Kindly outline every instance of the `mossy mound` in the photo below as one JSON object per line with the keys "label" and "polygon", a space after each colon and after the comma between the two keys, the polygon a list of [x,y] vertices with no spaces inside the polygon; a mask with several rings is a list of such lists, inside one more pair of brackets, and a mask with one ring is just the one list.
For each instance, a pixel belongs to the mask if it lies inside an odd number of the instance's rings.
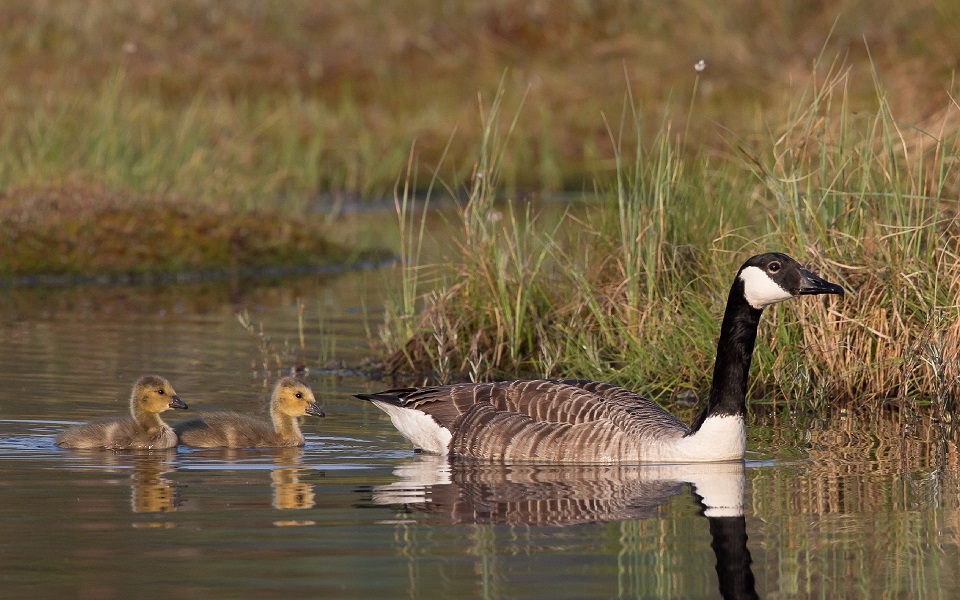
{"label": "mossy mound", "polygon": [[294,218],[273,210],[237,210],[224,203],[213,205],[160,197],[141,197],[108,191],[94,186],[74,185],[66,186],[10,189],[0,195],[0,251],[5,258],[0,262],[0,277],[9,280],[50,277],[113,279],[144,279],[161,275],[194,273],[210,275],[267,270],[301,270],[375,258],[374,253],[353,251],[329,240],[325,233],[327,226],[321,216]]}

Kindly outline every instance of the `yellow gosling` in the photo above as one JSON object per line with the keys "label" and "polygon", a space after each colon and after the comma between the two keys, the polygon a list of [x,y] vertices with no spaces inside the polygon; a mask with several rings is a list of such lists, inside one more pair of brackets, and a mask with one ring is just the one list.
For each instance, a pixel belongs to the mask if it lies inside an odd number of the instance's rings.
{"label": "yellow gosling", "polygon": [[284,377],[277,382],[271,395],[271,410],[272,424],[252,417],[230,412],[211,413],[173,425],[182,445],[200,448],[248,448],[293,447],[305,445],[299,422],[301,416],[311,415],[321,417],[326,416],[317,404],[313,392],[304,382],[292,377]]}
{"label": "yellow gosling", "polygon": [[178,440],[176,433],[160,418],[159,413],[171,409],[188,409],[187,405],[178,396],[171,385],[165,378],[152,375],[147,375],[138,379],[134,384],[130,399],[130,410],[132,418],[114,418],[95,421],[67,429],[56,437],[55,442],[60,447],[80,449],[105,449],[114,450],[137,449],[166,449],[176,447]]}

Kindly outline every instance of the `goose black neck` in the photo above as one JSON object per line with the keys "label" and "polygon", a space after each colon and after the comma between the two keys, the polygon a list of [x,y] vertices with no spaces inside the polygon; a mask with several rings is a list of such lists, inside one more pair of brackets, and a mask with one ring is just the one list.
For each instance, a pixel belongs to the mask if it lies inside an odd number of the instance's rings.
{"label": "goose black neck", "polygon": [[762,309],[756,309],[749,305],[745,299],[742,280],[738,277],[731,288],[721,328],[710,395],[707,406],[695,421],[691,429],[695,433],[709,415],[744,415],[748,376]]}

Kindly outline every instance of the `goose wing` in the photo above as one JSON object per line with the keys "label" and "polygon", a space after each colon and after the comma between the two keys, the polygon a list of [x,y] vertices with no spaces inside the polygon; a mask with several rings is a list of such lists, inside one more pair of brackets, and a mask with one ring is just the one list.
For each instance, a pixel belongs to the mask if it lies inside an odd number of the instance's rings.
{"label": "goose wing", "polygon": [[689,433],[687,426],[657,404],[638,394],[614,385],[574,379],[560,380],[552,379],[453,385],[397,389],[358,397],[424,413],[452,434],[448,451],[456,455],[483,458],[591,462],[607,462],[624,459],[626,455],[642,460],[644,441],[677,439]]}
{"label": "goose wing", "polygon": [[687,435],[690,431],[688,426],[658,404],[645,397],[630,390],[611,384],[586,380],[570,379],[550,380],[558,386],[580,390],[581,394],[589,397],[588,402],[596,403],[601,417],[605,417],[604,413],[624,412],[624,426],[629,432],[639,436],[658,435],[658,431],[674,430],[681,435]]}

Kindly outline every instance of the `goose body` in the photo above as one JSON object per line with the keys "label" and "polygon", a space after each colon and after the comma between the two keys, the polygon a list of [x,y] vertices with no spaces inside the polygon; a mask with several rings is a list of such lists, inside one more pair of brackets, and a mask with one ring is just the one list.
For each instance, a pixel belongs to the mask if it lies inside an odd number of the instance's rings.
{"label": "goose body", "polygon": [[303,446],[305,441],[299,425],[299,418],[306,415],[325,416],[316,401],[312,390],[303,382],[293,377],[283,377],[275,384],[271,396],[271,423],[248,416],[230,412],[217,412],[208,414],[176,424],[174,429],[182,444],[200,448],[258,448]]}
{"label": "goose body", "polygon": [[140,378],[135,382],[131,393],[130,404],[131,417],[99,420],[70,428],[59,434],[55,440],[56,445],[67,448],[124,450],[129,449],[165,449],[177,447],[177,437],[173,430],[160,418],[159,414],[169,409],[187,409],[187,405],[181,400],[167,380],[158,376],[148,375]]}
{"label": "goose body", "polygon": [[706,408],[689,427],[652,400],[612,384],[570,379],[529,380],[395,389],[373,394],[357,394],[387,413],[398,430],[419,448],[427,452],[493,460],[579,463],[696,462],[742,460],[746,443],[745,421],[747,380],[761,312],[768,305],[802,295],[843,293],[843,289],[802,268],[795,260],[779,252],[752,256],[740,268],[732,284],[722,324],[710,394]]}

